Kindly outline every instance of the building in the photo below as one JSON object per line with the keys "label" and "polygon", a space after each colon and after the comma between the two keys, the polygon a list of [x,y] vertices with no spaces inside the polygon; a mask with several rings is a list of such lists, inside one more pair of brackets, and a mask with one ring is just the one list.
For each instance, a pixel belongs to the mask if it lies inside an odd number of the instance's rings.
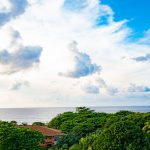
{"label": "building", "polygon": [[55,145],[59,137],[63,135],[62,131],[60,130],[55,129],[51,128],[49,128],[46,126],[32,125],[24,125],[26,126],[21,125],[17,127],[29,128],[34,130],[37,131],[41,132],[46,138],[45,141],[45,143],[40,145],[43,147],[47,147]]}

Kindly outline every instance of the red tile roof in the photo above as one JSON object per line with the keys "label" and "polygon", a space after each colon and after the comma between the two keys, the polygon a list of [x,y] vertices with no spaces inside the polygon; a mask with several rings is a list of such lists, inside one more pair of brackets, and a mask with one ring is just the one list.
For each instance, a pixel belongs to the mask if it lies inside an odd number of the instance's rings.
{"label": "red tile roof", "polygon": [[55,129],[46,127],[47,126],[30,125],[27,125],[25,126],[21,125],[17,127],[29,128],[34,130],[37,131],[41,132],[43,135],[48,136],[54,136],[59,135],[57,136],[63,135],[62,131],[60,130]]}

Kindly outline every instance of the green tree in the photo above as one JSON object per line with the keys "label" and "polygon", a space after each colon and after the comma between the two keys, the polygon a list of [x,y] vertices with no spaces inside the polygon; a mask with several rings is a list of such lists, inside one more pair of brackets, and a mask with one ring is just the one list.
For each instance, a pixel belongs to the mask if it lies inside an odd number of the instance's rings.
{"label": "green tree", "polygon": [[18,128],[14,125],[12,123],[4,122],[0,121],[0,150],[39,150],[41,149],[40,144],[40,143],[44,142],[44,138],[42,134],[40,132],[34,131],[30,129],[24,128]]}
{"label": "green tree", "polygon": [[88,134],[87,136],[80,139],[79,144],[82,149],[83,150],[88,150],[92,149],[92,145],[93,143],[98,137],[101,132],[101,130],[97,130],[96,132]]}
{"label": "green tree", "polygon": [[[78,146],[79,146],[81,150],[140,150],[146,150],[150,149],[149,145],[150,145],[149,123],[150,117],[150,113],[138,113],[127,111],[120,111],[114,114],[110,114],[95,112],[85,107],[78,107],[77,109],[76,107],[76,112],[66,112],[57,116],[49,122],[49,127],[57,128],[62,130],[65,134],[60,138],[57,144],[59,150],[63,150],[71,148],[74,149]],[[146,124],[144,123],[147,122]]]}
{"label": "green tree", "polygon": [[45,125],[45,123],[39,122],[33,122],[32,125],[46,126]]}
{"label": "green tree", "polygon": [[71,133],[69,133],[64,135],[58,140],[57,145],[58,146],[56,147],[61,148],[64,144],[67,145],[67,147],[69,147],[76,143],[77,144],[80,138],[78,135]]}
{"label": "green tree", "polygon": [[76,110],[77,113],[91,113],[95,111],[90,109],[91,108],[83,107],[77,107]]}
{"label": "green tree", "polygon": [[77,115],[75,113],[71,112],[64,112],[66,113],[60,114],[58,115],[54,118],[48,123],[48,127],[59,129],[60,129],[60,127],[64,122],[69,120],[73,120],[73,118]]}
{"label": "green tree", "polygon": [[17,125],[17,121],[13,120],[9,122],[13,124],[16,125]]}
{"label": "green tree", "polygon": [[150,148],[149,145],[146,144],[145,140],[145,136],[141,129],[136,123],[132,121],[127,120],[125,121],[119,121],[113,124],[108,128],[105,128],[102,132],[94,142],[93,145],[93,149],[96,150],[145,150]]}

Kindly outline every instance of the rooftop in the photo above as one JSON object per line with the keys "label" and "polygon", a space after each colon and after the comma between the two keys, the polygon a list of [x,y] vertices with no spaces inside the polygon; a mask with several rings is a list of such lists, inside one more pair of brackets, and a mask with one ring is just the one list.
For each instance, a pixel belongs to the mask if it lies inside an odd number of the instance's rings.
{"label": "rooftop", "polygon": [[57,136],[63,135],[62,131],[60,130],[55,129],[51,128],[49,128],[46,126],[32,125],[24,125],[26,126],[21,125],[17,127],[28,128],[33,129],[33,130],[41,132],[43,135],[48,136],[54,136],[59,135]]}

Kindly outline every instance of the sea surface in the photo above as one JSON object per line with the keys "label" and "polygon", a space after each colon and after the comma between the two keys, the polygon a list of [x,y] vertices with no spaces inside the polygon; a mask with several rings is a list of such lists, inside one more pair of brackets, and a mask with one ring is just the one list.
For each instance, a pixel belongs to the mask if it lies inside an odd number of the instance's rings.
{"label": "sea surface", "polygon": [[[25,123],[31,124],[34,122],[38,121],[46,123],[50,121],[53,118],[59,114],[60,114],[67,111],[71,111],[75,112],[75,107],[50,107],[48,108],[0,108],[0,120],[6,121],[10,121],[14,120],[18,122],[18,124]],[[115,113],[116,112],[122,110],[126,110],[136,112],[150,112],[150,106],[114,106],[112,107],[90,107],[91,109],[96,111],[97,112]]]}

